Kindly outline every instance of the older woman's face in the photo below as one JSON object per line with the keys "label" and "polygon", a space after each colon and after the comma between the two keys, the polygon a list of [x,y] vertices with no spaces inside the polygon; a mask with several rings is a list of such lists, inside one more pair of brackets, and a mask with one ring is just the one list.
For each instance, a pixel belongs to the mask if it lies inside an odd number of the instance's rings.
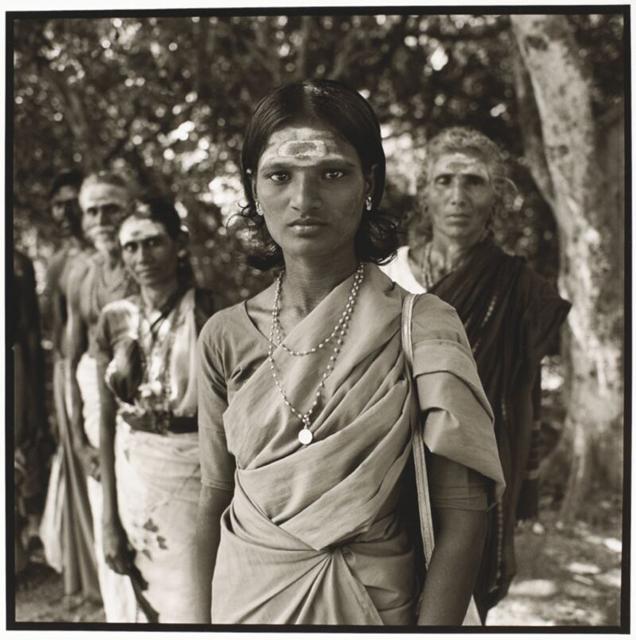
{"label": "older woman's face", "polygon": [[163,224],[156,221],[132,216],[125,220],[121,226],[119,233],[119,242],[121,246],[123,263],[135,281],[142,287],[156,288],[168,282],[173,281],[177,274],[178,262],[178,242],[168,234]]}
{"label": "older woman's face", "polygon": [[373,184],[371,176],[365,176],[356,149],[327,127],[315,122],[300,122],[285,127],[272,134],[259,160],[254,186],[254,195],[260,202],[268,229],[273,239],[282,249],[284,254],[302,256],[336,255],[342,251],[353,252],[354,239],[360,223],[365,198],[372,193]]}
{"label": "older woman's face", "polygon": [[495,195],[490,174],[486,163],[474,154],[455,152],[445,152],[431,159],[429,168],[428,179],[424,194],[431,217],[434,235],[442,236],[448,240],[460,243],[464,246],[470,246],[480,240],[493,209]]}
{"label": "older woman's face", "polygon": [[97,249],[109,251],[117,246],[116,231],[118,226],[127,213],[128,203],[128,194],[125,189],[114,185],[102,183],[92,183],[82,188],[80,192],[79,201],[82,212],[82,227],[85,237],[94,244]]}

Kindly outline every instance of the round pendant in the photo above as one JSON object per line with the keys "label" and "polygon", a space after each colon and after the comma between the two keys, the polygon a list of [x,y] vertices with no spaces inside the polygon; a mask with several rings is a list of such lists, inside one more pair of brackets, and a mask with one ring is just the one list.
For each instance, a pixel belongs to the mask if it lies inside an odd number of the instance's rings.
{"label": "round pendant", "polygon": [[313,438],[312,432],[307,428],[303,428],[298,434],[298,439],[302,445],[307,445],[312,442]]}

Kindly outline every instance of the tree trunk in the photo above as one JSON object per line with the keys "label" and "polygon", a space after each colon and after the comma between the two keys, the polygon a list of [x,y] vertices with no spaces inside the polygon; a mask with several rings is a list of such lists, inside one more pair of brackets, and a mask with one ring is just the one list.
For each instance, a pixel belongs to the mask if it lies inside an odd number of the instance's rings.
{"label": "tree trunk", "polygon": [[[594,484],[599,482],[619,492],[622,484],[623,434],[623,354],[624,342],[623,299],[624,204],[616,185],[624,181],[622,165],[609,153],[598,153],[608,133],[597,127],[592,113],[589,74],[582,64],[567,17],[557,15],[520,15],[511,17],[512,29],[518,43],[524,69],[518,69],[517,86],[521,113],[534,109],[540,118],[522,117],[525,142],[529,144],[527,158],[536,181],[553,207],[560,234],[561,250],[560,288],[573,305],[568,317],[570,378],[565,442],[572,447],[572,464],[561,516],[566,522],[575,518]],[[614,144],[613,153],[623,153],[623,146]],[[537,153],[537,140],[542,140],[543,153]],[[533,91],[524,93],[528,80]]]}

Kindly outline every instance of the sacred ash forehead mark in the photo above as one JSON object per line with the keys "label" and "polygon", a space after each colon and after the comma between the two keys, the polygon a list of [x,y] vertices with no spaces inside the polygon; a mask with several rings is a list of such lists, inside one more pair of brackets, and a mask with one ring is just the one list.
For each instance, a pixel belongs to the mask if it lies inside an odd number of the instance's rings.
{"label": "sacred ash forehead mark", "polygon": [[293,140],[284,142],[277,147],[277,153],[280,158],[293,158],[299,160],[305,160],[322,158],[328,156],[327,146],[324,140],[313,140]]}
{"label": "sacred ash forehead mark", "polygon": [[338,138],[331,132],[323,129],[309,127],[287,128],[273,133],[259,162],[284,161],[296,161],[302,163],[318,161],[336,155],[343,156],[342,144]]}
{"label": "sacred ash forehead mark", "polygon": [[140,219],[132,217],[125,220],[120,229],[119,238],[120,242],[123,246],[129,242],[138,242],[149,238],[167,234],[162,224],[148,219]]}
{"label": "sacred ash forehead mark", "polygon": [[122,202],[126,202],[128,198],[128,194],[125,188],[107,183],[92,183],[80,189],[79,196],[81,200],[95,202],[111,201]]}
{"label": "sacred ash forehead mark", "polygon": [[472,154],[458,152],[442,153],[435,161],[433,167],[435,173],[442,173],[446,171],[480,175],[490,179],[490,174],[488,166],[482,159]]}

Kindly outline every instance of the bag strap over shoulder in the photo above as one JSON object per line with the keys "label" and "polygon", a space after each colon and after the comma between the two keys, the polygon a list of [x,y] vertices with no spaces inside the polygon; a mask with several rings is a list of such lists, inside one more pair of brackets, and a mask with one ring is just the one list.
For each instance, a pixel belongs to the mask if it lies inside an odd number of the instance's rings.
{"label": "bag strap over shoulder", "polygon": [[[428,569],[434,546],[434,534],[426,462],[423,430],[418,411],[418,419],[415,425],[413,436],[413,452],[420,521],[420,528],[426,565]],[[406,359],[409,373],[411,377],[413,368],[412,320],[413,310],[417,295],[408,293],[403,302],[402,315],[402,346]]]}
{"label": "bag strap over shoulder", "polygon": [[[415,425],[413,436],[413,453],[421,535],[426,567],[428,569],[434,546],[434,533],[426,461],[423,426],[420,422],[421,417],[418,411],[418,419]],[[408,375],[412,377],[413,363],[412,320],[414,304],[418,296],[408,293],[403,302],[402,315],[402,347],[407,363]],[[480,626],[482,625],[475,601],[471,596],[463,626]]]}

